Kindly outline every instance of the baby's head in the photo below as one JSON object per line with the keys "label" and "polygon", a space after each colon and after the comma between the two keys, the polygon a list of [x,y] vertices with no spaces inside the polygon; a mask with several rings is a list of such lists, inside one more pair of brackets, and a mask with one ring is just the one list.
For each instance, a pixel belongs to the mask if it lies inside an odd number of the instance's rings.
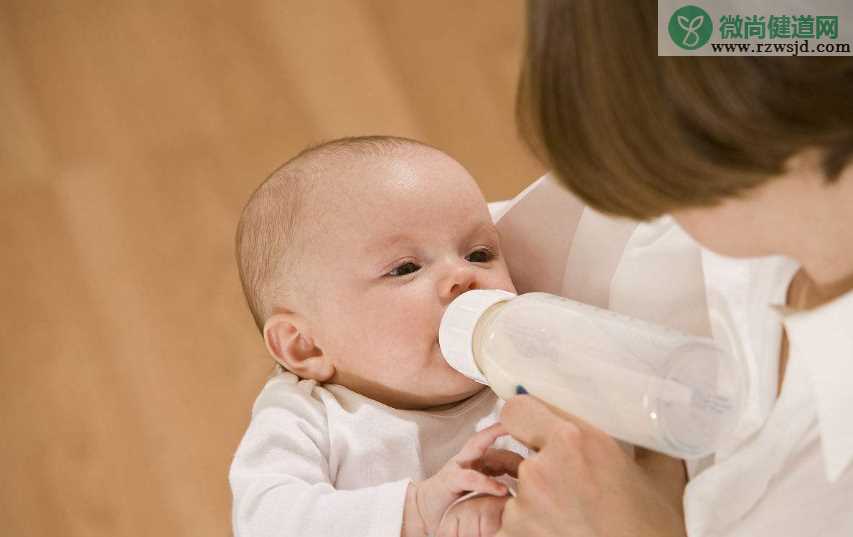
{"label": "baby's head", "polygon": [[242,213],[237,233],[237,256],[244,292],[270,354],[285,368],[303,378],[343,385],[368,397],[398,408],[425,408],[460,401],[483,387],[452,369],[441,356],[437,337],[441,317],[448,304],[462,292],[480,287],[515,291],[499,248],[498,237],[484,199],[472,177],[458,162],[432,147],[405,138],[365,137],[337,140],[304,151],[275,171],[252,195]]}

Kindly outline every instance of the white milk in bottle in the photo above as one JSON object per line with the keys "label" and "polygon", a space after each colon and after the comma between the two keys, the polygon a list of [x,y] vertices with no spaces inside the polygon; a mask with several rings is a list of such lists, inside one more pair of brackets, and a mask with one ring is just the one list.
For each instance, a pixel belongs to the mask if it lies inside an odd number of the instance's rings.
{"label": "white milk in bottle", "polygon": [[473,290],[460,295],[449,306],[440,324],[439,339],[442,352],[449,364],[467,376],[488,385],[504,400],[516,394],[516,386],[523,386],[527,392],[590,423],[618,439],[688,460],[711,454],[739,420],[745,393],[746,375],[737,359],[709,338],[693,336],[582,303],[543,293],[514,294],[497,290]]}

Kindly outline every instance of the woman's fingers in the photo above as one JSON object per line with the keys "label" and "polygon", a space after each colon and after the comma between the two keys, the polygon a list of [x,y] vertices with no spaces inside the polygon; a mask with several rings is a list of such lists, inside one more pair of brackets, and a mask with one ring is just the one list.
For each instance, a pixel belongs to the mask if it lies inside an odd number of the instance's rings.
{"label": "woman's fingers", "polygon": [[480,459],[473,464],[472,468],[490,476],[498,476],[508,474],[513,477],[517,477],[518,469],[519,464],[525,459],[518,454],[509,450],[489,448]]}
{"label": "woman's fingers", "polygon": [[496,423],[491,426],[480,431],[473,435],[465,444],[457,455],[452,460],[458,463],[463,464],[470,463],[481,458],[497,438],[508,434],[506,428],[500,423]]}
{"label": "woman's fingers", "polygon": [[560,431],[564,429],[583,430],[591,427],[575,417],[560,411],[531,396],[516,396],[509,400],[504,407],[501,414],[501,421],[512,436],[532,449],[541,450],[555,431]]}
{"label": "woman's fingers", "polygon": [[612,448],[617,446],[616,441],[603,431],[578,417],[549,404],[531,395],[518,395],[509,400],[501,413],[501,421],[512,436],[530,448],[539,451],[548,443],[548,439],[556,433],[561,435],[579,430],[586,439],[594,441],[602,447]]}
{"label": "woman's fingers", "polygon": [[656,483],[662,495],[670,499],[673,504],[678,505],[682,503],[683,494],[687,481],[687,471],[683,461],[660,453],[637,447],[635,459],[636,464],[646,472],[650,479]]}

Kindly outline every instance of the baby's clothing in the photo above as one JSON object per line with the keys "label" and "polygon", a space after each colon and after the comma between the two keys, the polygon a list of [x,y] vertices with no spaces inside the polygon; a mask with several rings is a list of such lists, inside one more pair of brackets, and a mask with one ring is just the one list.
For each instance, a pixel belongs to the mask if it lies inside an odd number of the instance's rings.
{"label": "baby's clothing", "polygon": [[[285,372],[270,379],[254,404],[251,421],[232,462],[230,480],[234,497],[233,520],[235,537],[294,536],[337,536],[396,537],[400,535],[406,493],[409,482],[425,479],[433,475],[454,456],[474,433],[496,422],[503,403],[488,388],[450,408],[433,411],[397,410],[338,385],[322,385]],[[494,445],[526,455],[526,448],[505,436]]]}

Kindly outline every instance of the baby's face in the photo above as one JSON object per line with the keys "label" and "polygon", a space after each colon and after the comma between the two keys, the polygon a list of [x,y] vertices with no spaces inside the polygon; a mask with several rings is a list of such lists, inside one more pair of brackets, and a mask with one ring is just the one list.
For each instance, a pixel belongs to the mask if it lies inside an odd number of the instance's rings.
{"label": "baby's face", "polygon": [[316,345],[333,364],[336,372],[330,381],[397,408],[422,408],[456,402],[477,392],[483,387],[452,369],[442,357],[438,343],[438,329],[444,310],[455,297],[470,289],[492,288],[514,291],[488,209],[474,181],[461,165],[439,151],[421,150],[410,157],[350,166],[330,200],[323,199],[324,222],[329,223],[307,237],[310,251],[305,267],[310,270],[312,311],[310,322]]}

